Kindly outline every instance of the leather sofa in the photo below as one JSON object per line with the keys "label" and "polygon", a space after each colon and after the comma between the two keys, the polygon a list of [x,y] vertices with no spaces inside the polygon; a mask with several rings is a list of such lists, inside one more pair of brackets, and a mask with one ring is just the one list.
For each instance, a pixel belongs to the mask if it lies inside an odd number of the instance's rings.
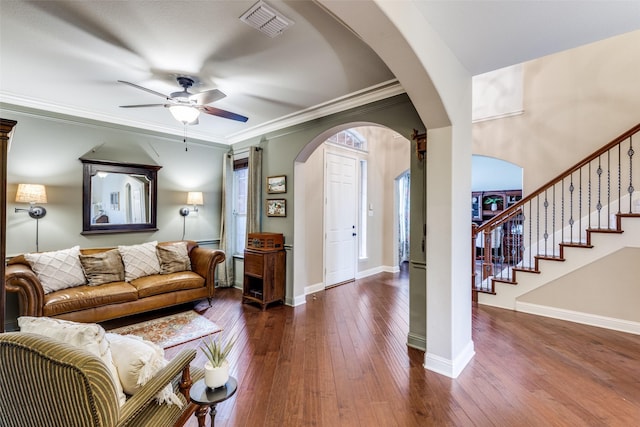
{"label": "leather sofa", "polygon": [[[42,284],[23,255],[16,256],[8,261],[5,274],[6,291],[18,293],[19,316],[43,316],[81,322],[99,322],[207,298],[211,301],[215,292],[215,267],[226,259],[223,251],[199,247],[195,241],[187,241],[187,248],[192,270],[165,274],[155,274],[139,278],[128,282],[122,281],[107,283],[96,286],[83,285],[59,290],[45,294]],[[80,253],[84,255],[107,251],[115,248],[100,248],[96,249],[80,249]],[[171,244],[176,242],[159,242],[158,246]]]}

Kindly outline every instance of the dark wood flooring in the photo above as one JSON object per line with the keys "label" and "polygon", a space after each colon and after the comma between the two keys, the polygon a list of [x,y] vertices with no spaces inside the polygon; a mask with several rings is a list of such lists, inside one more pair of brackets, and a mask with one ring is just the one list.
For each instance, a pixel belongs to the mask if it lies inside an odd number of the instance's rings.
{"label": "dark wood flooring", "polygon": [[[217,406],[216,426],[581,426],[640,426],[640,336],[628,334],[484,306],[473,308],[473,333],[476,355],[456,381],[426,370],[422,366],[425,353],[405,346],[408,327],[408,285],[406,275],[384,273],[309,296],[305,305],[295,308],[276,305],[263,312],[259,307],[241,304],[241,292],[235,289],[220,289],[211,308],[201,303],[195,308],[224,328],[223,336],[238,335],[239,340],[231,355],[232,375],[238,379],[239,387],[235,396]],[[199,346],[199,340],[166,351],[168,359],[184,346]],[[204,364],[204,358],[199,350],[195,364]],[[197,426],[194,418],[187,426]]]}

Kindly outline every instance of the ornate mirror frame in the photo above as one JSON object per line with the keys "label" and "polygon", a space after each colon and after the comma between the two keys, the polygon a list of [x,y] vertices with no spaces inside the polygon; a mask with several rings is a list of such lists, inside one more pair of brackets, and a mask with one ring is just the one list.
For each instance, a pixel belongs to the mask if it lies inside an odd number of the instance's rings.
{"label": "ornate mirror frame", "polygon": [[[157,172],[162,166],[153,165],[131,164],[100,160],[86,159],[80,159],[83,165],[83,230],[81,234],[85,235],[92,234],[121,233],[132,232],[157,231]],[[93,211],[92,196],[92,179],[99,172],[122,174],[146,178],[145,188],[147,217],[148,221],[141,223],[124,223],[116,224],[92,222]],[[120,197],[118,192],[118,204]]]}

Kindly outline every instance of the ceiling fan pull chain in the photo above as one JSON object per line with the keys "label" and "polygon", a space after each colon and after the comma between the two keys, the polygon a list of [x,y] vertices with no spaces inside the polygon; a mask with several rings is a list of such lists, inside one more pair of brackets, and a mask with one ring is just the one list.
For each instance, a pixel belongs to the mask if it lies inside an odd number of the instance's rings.
{"label": "ceiling fan pull chain", "polygon": [[185,145],[185,152],[189,151],[188,150],[187,141],[187,126],[185,123],[184,128],[184,134],[183,141]]}

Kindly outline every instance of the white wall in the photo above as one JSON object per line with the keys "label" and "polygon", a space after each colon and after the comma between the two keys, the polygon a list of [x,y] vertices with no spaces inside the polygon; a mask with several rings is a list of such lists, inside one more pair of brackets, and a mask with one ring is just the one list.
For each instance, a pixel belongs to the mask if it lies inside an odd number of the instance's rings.
{"label": "white wall", "polygon": [[640,115],[640,87],[638,83],[640,31],[633,32],[523,63],[524,114],[512,117],[475,123],[473,127],[473,153],[502,159],[523,167],[524,194],[529,194],[534,190],[638,123]]}

